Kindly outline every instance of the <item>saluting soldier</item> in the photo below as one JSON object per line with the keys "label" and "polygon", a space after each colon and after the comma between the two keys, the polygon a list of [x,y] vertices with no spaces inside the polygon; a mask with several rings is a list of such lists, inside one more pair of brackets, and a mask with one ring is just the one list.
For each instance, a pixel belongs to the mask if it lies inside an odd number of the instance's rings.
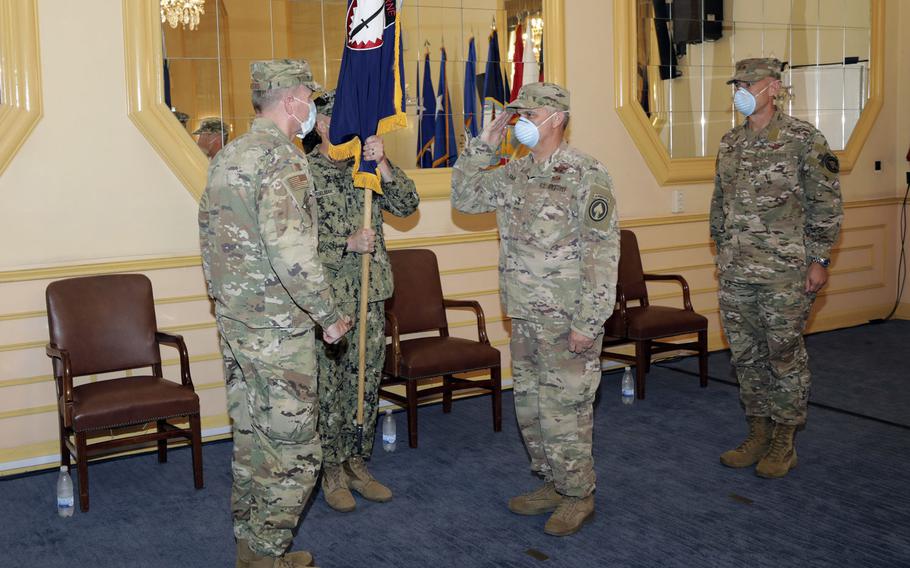
{"label": "saluting soldier", "polygon": [[784,476],[798,463],[793,435],[806,421],[811,376],[802,334],[816,294],[827,282],[830,251],[838,236],[843,214],[839,181],[839,163],[822,134],[812,125],[783,113],[774,102],[781,92],[782,62],[772,58],[739,60],[729,83],[734,84],[734,107],[747,119],[722,137],[717,158],[715,184],[710,213],[710,230],[717,249],[720,312],[740,387],[740,399],[748,422],[749,434],[739,446],[720,455],[722,464],[739,469],[757,464],[757,475],[771,478]]}
{"label": "saluting soldier", "polygon": [[[611,178],[602,164],[568,145],[563,139],[569,118],[569,91],[553,83],[536,83],[523,86],[516,100],[509,104],[505,112],[486,124],[481,135],[469,141],[454,167],[451,198],[454,208],[467,213],[496,212],[500,241],[499,265],[501,301],[512,323],[511,349],[516,415],[531,461],[531,470],[545,480],[543,487],[511,499],[508,506],[515,514],[532,515],[552,512],[544,531],[561,537],[578,531],[593,513],[595,481],[592,449],[593,403],[601,376],[600,357],[605,321],[614,309],[619,249],[619,227]],[[488,169],[497,162],[497,151],[510,118],[516,112],[521,116],[515,127],[515,136],[531,153],[500,168]]]}

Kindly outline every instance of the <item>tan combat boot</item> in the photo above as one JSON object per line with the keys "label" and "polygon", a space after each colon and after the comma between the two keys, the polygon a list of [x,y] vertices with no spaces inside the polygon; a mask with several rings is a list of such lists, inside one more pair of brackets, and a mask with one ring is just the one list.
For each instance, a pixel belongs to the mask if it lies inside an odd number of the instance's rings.
{"label": "tan combat boot", "polygon": [[558,493],[553,482],[548,482],[532,492],[517,496],[510,499],[508,505],[509,510],[516,514],[527,515],[537,515],[554,511],[563,500],[563,496]]}
{"label": "tan combat boot", "polygon": [[795,432],[797,427],[790,425],[776,424],[769,451],[761,460],[756,468],[757,475],[766,478],[778,478],[784,476],[797,465],[797,455],[794,443]]}
{"label": "tan combat boot", "polygon": [[312,566],[313,557],[308,551],[299,551],[288,553],[276,558],[271,556],[261,555],[249,548],[248,541],[240,538],[237,542],[237,568],[287,568],[308,567]]}
{"label": "tan combat boot", "polygon": [[771,419],[767,417],[747,416],[749,432],[745,440],[736,448],[723,453],[720,457],[721,463],[727,467],[742,468],[751,466],[759,461],[767,452],[771,443],[772,431],[772,424]]}
{"label": "tan combat boot", "polygon": [[324,497],[328,505],[333,509],[340,512],[349,512],[354,510],[356,506],[353,496],[348,487],[348,481],[341,465],[333,464],[324,464],[321,484]]}
{"label": "tan combat boot", "polygon": [[312,555],[306,551],[296,551],[291,553],[287,553],[279,557],[262,556],[247,565],[251,568],[303,568],[312,566]]}
{"label": "tan combat boot", "polygon": [[351,458],[344,463],[343,468],[348,480],[349,486],[363,496],[365,499],[376,502],[386,502],[391,500],[393,495],[390,489],[379,482],[370,474],[362,457],[357,456]]}
{"label": "tan combat boot", "polygon": [[250,561],[258,559],[258,557],[249,547],[247,539],[237,539],[236,544],[236,568],[249,568],[250,564]]}
{"label": "tan combat boot", "polygon": [[563,497],[561,502],[545,524],[544,533],[555,536],[567,536],[576,533],[582,528],[583,524],[591,519],[594,513],[594,495],[589,495],[583,498],[573,497]]}

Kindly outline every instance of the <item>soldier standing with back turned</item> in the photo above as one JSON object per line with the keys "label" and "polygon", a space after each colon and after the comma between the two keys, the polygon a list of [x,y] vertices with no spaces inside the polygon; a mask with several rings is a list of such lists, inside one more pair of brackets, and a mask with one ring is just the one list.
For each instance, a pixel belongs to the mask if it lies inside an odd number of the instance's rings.
{"label": "soldier standing with back turned", "polygon": [[[553,512],[543,530],[556,537],[576,533],[594,512],[595,476],[592,451],[593,403],[601,376],[600,357],[605,321],[614,309],[619,251],[619,228],[611,178],[605,168],[596,160],[570,147],[564,140],[569,110],[569,92],[553,83],[526,84],[504,113],[484,126],[482,134],[469,142],[453,168],[452,206],[466,213],[496,212],[500,241],[500,290],[502,304],[512,323],[511,349],[516,415],[531,461],[531,469],[546,482],[536,490],[510,499],[508,508],[516,514],[531,515]],[[532,152],[499,168],[487,169],[498,161],[496,152],[513,111],[522,116],[515,127],[516,138]]]}
{"label": "soldier standing with back turned", "polygon": [[238,568],[280,568],[311,565],[312,556],[305,551],[286,553],[321,466],[321,448],[317,428],[318,411],[315,324],[322,326],[324,341],[334,343],[350,329],[350,322],[339,313],[317,253],[316,203],[307,160],[291,141],[292,135],[305,135],[314,126],[317,112],[311,98],[317,88],[306,60],[277,60],[252,62],[252,103],[257,115],[249,131],[228,145],[211,161],[206,188],[200,202],[199,221],[204,274],[212,299],[224,358],[228,409],[233,425],[232,496],[231,501]]}
{"label": "soldier standing with back turned", "polygon": [[728,132],[721,141],[717,159],[715,185],[710,214],[711,235],[716,244],[719,279],[719,306],[740,388],[740,398],[750,430],[746,439],[736,448],[721,455],[723,465],[740,469],[757,463],[756,473],[763,477],[782,477],[798,463],[793,436],[806,422],[810,377],[803,332],[816,293],[826,284],[830,250],[838,236],[843,215],[838,174],[840,165],[823,135],[812,125],[787,115],[776,107],[774,100],[781,90],[781,75],[784,65],[776,59],[766,58],[738,61],[731,83],[735,85],[734,107],[748,119]]}

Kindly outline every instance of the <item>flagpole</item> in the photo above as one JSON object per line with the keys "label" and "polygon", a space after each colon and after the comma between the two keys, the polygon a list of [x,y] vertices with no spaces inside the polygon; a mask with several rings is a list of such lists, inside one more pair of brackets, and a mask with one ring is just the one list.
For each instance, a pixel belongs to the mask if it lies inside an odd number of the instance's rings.
{"label": "flagpole", "polygon": [[[371,253],[365,252],[361,257],[361,284],[360,289],[358,359],[358,402],[356,418],[356,450],[358,455],[362,454],[363,442],[364,418],[365,370],[368,301],[369,291]],[[363,228],[370,228],[372,217],[372,190],[363,187]]]}

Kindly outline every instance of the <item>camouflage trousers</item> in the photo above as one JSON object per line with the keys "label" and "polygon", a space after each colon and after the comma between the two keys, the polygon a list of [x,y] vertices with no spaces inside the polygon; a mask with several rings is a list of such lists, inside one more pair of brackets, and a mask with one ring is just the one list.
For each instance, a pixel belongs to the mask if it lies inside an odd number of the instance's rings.
{"label": "camouflage trousers", "polygon": [[559,329],[524,320],[513,319],[510,349],[512,358],[513,390],[517,420],[531,461],[531,471],[554,483],[558,492],[566,496],[584,497],[592,493],[595,487],[592,446],[593,422],[593,402],[601,378],[600,357],[603,333],[596,337],[592,348],[580,354],[571,353],[568,348],[569,323],[559,324]]}
{"label": "camouflage trousers", "polygon": [[331,345],[320,342],[318,346],[319,380],[318,389],[320,410],[319,427],[323,453],[323,459],[326,464],[340,464],[357,455],[368,459],[372,452],[379,401],[378,390],[385,358],[385,330],[384,301],[368,303],[365,361],[364,414],[362,449],[358,455],[356,444],[356,418],[358,402],[359,316],[359,304],[345,304],[340,306],[341,311],[352,318],[355,323],[351,331],[338,343]]}
{"label": "camouflage trousers", "polygon": [[804,328],[816,294],[806,294],[804,281],[767,284],[748,284],[721,280],[719,291],[719,304],[724,330],[730,346],[732,362],[738,377],[741,403],[747,416],[771,417],[775,422],[787,425],[800,425],[805,423],[810,385],[810,374],[803,336]]}
{"label": "camouflage trousers", "polygon": [[251,329],[231,320],[218,318],[225,369],[228,411],[233,424],[232,494],[231,503],[235,537],[249,540],[249,547],[260,554],[279,557],[289,546],[301,514],[314,486],[321,464],[321,448],[317,431],[318,409],[316,383],[316,361],[313,330]]}

